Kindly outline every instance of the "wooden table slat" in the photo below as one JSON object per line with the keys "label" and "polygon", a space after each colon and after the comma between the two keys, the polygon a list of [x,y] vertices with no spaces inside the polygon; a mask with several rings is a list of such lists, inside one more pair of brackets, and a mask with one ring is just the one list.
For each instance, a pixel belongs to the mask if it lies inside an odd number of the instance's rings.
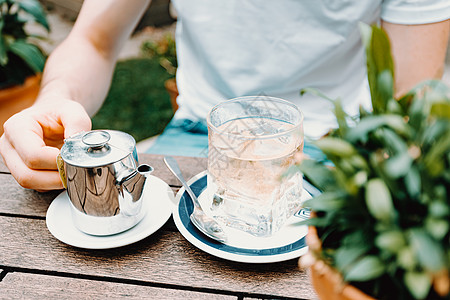
{"label": "wooden table slat", "polygon": [[8,273],[0,284],[1,297],[5,299],[108,299],[115,299],[125,297],[128,299],[191,299],[211,299],[212,295],[216,299],[222,299],[226,300],[237,299],[237,296],[222,295],[182,290],[127,284],[112,282],[80,279],[37,274],[32,274],[15,272],[13,273]]}
{"label": "wooden table slat", "polygon": [[[160,178],[164,178],[165,182],[172,186],[181,186],[181,184],[174,176],[169,170],[166,166],[163,160],[164,156],[163,155],[159,155],[139,154],[139,163],[145,163],[149,164],[154,167],[155,170],[152,174]],[[182,173],[186,180],[188,180],[199,173],[206,170],[207,166],[207,158],[174,156],[180,166]]]}
{"label": "wooden table slat", "polygon": [[0,206],[0,213],[23,215],[38,217],[45,217],[48,207],[53,200],[61,191],[54,191],[42,193],[22,188],[10,174],[0,174],[0,193],[1,197]]}
{"label": "wooden table slat", "polygon": [[[59,195],[64,190],[45,192],[43,193],[25,189],[20,186],[11,175],[5,174],[0,174],[0,193],[1,197],[0,206],[0,213],[7,214],[12,214],[25,216],[42,217],[42,218],[46,216],[47,209],[55,197]],[[171,187],[175,196],[179,189],[178,187],[177,187]]]}
{"label": "wooden table slat", "polygon": [[231,291],[242,293],[251,293],[271,295],[282,297],[298,297],[308,299],[313,298],[314,294],[306,273],[298,269],[297,260],[293,260],[272,264],[246,264],[227,261],[207,254],[191,245],[177,232],[160,231],[138,243],[121,248],[95,251],[75,248],[62,243],[55,239],[47,229],[44,220],[22,218],[0,217],[0,227],[3,233],[0,242],[0,265],[27,269],[38,268],[43,271],[68,273],[102,277],[121,278],[163,284],[182,285],[188,287],[213,289]]}

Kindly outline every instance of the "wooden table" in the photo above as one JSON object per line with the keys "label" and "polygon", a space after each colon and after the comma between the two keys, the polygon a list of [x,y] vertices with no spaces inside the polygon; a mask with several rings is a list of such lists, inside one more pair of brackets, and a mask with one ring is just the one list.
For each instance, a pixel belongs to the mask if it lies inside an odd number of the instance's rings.
{"label": "wooden table", "polygon": [[[123,298],[194,299],[227,299],[282,298],[311,299],[316,297],[306,272],[299,269],[297,259],[277,263],[263,264],[250,264],[228,261],[208,254],[190,244],[177,230],[172,218],[157,232],[141,241],[124,247],[105,250],[86,250],[67,245],[54,238],[47,229],[45,219],[47,209],[51,202],[61,191],[42,193],[24,189],[18,185],[0,158],[0,298],[5,299],[25,298],[30,299],[53,298],[63,299]],[[175,193],[181,185],[164,165],[161,155],[140,155],[140,162],[152,165],[155,169],[154,175],[162,179],[170,185]],[[206,160],[198,158],[177,157],[185,177],[189,178],[206,169]]]}

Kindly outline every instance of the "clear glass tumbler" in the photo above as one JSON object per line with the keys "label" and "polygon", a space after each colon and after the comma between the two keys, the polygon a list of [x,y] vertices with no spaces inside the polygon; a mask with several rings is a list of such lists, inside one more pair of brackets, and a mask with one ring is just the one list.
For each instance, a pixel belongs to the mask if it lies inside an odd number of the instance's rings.
{"label": "clear glass tumbler", "polygon": [[288,168],[295,163],[295,155],[303,151],[303,116],[300,110],[292,103],[278,98],[263,96],[246,96],[223,102],[212,109],[207,118],[209,137],[208,171],[207,195],[211,201],[211,209],[215,218],[231,227],[239,229],[257,236],[270,236],[281,228],[287,219],[296,213],[301,205],[302,177],[299,173],[287,174]]}

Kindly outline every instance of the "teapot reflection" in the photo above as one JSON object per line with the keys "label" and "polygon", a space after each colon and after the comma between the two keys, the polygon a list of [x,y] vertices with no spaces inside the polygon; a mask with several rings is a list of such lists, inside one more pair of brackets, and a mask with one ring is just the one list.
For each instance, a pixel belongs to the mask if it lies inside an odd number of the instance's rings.
{"label": "teapot reflection", "polygon": [[66,140],[61,150],[61,157],[64,162],[64,169],[68,194],[72,208],[73,221],[78,229],[86,233],[94,235],[110,235],[124,231],[134,226],[144,217],[146,210],[142,208],[145,197],[145,188],[146,180],[153,170],[151,166],[145,164],[138,166],[137,156],[134,139],[129,135],[122,132],[97,130],[77,135]]}
{"label": "teapot reflection", "polygon": [[122,162],[118,162],[111,165],[92,168],[67,168],[68,194],[74,207],[78,210],[88,215],[106,217],[118,215],[121,211],[124,215],[132,216],[137,214],[141,210],[143,191],[147,177],[154,169],[150,166],[145,164],[140,166],[135,170],[128,167]]}

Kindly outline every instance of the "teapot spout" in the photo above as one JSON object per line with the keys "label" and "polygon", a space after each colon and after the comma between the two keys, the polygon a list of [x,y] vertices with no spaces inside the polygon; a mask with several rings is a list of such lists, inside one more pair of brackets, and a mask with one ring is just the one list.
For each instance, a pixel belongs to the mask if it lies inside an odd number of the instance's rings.
{"label": "teapot spout", "polygon": [[146,164],[141,164],[143,165],[138,166],[137,170],[140,175],[146,177],[152,173],[154,169],[150,165]]}
{"label": "teapot spout", "polygon": [[120,195],[124,198],[129,198],[133,203],[139,201],[142,197],[143,191],[145,186],[146,180],[153,171],[154,170],[151,166],[146,164],[142,164],[133,172],[121,180],[118,180],[118,186]]}

